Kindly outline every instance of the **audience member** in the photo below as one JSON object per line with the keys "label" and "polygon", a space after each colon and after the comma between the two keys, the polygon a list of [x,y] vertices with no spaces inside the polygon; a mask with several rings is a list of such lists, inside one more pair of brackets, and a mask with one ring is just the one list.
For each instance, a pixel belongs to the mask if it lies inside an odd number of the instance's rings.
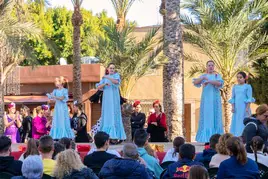
{"label": "audience member", "polygon": [[14,160],[14,157],[10,156],[11,152],[11,139],[6,136],[0,136],[0,172],[7,172],[17,176],[22,174],[21,172],[22,162],[20,161]]}
{"label": "audience member", "polygon": [[190,144],[184,144],[180,147],[179,152],[179,159],[178,161],[174,163],[169,165],[166,172],[164,173],[163,178],[163,179],[176,178],[187,179],[191,166],[196,165],[204,166],[202,163],[194,161],[195,153],[195,146],[194,146]]}
{"label": "audience member", "polygon": [[67,138],[68,137],[64,137],[60,139],[59,142],[60,143],[64,145],[65,147],[65,149],[71,149],[71,139]]}
{"label": "audience member", "polygon": [[107,133],[100,131],[101,132],[97,132],[97,133],[94,137],[94,141],[97,148],[97,151],[96,151],[91,154],[87,155],[84,159],[84,163],[87,167],[91,168],[94,172],[94,173],[98,174],[105,162],[111,159],[117,157],[105,151],[107,151],[108,150],[110,141],[109,140],[109,136]]}
{"label": "audience member", "polygon": [[237,137],[232,137],[227,140],[227,148],[231,157],[220,164],[219,169],[217,175],[217,179],[234,178],[238,179],[241,178],[256,178],[256,179],[260,178],[259,176],[258,165],[252,160],[247,158],[247,154],[244,146],[240,139]]}
{"label": "audience member", "polygon": [[12,177],[12,179],[41,179],[43,174],[43,165],[42,160],[39,155],[30,155],[32,156],[28,156],[23,162],[22,167],[22,174],[23,176]]}
{"label": "audience member", "polygon": [[20,161],[24,161],[29,155],[39,155],[38,148],[38,141],[32,138],[30,139],[29,139],[27,143],[27,147],[26,152],[21,155],[19,159]]}
{"label": "audience member", "polygon": [[192,166],[191,167],[189,173],[188,179],[209,179],[209,175],[207,169],[205,167],[198,165],[194,165]]}
{"label": "audience member", "polygon": [[[265,145],[267,148],[268,144],[267,140],[268,138],[268,130],[267,126],[268,118],[268,106],[265,104],[261,105],[256,109],[256,118],[252,117],[246,118],[244,119],[244,123],[245,127],[242,135],[243,137],[243,139],[246,143],[246,149],[248,153],[252,153],[253,152],[250,147],[250,142],[251,142],[253,137],[255,136],[259,136],[265,141]],[[265,149],[265,152],[267,152],[267,149]]]}
{"label": "audience member", "polygon": [[69,149],[59,153],[59,154],[56,161],[57,161],[54,172],[53,176],[60,179],[72,179],[76,178],[78,179],[85,178],[96,179],[98,178],[93,172],[90,168],[88,168],[85,166],[83,164],[80,157],[77,152],[71,149]]}
{"label": "audience member", "polygon": [[145,161],[149,170],[153,172],[156,177],[156,178],[160,178],[160,176],[163,170],[159,164],[159,162],[155,158],[148,154],[144,147],[147,145],[148,145],[148,141],[149,137],[147,132],[143,129],[137,129],[134,135],[134,142],[138,147],[138,152],[141,158],[143,158]]}
{"label": "audience member", "polygon": [[259,136],[254,136],[256,137],[253,137],[250,145],[251,149],[254,153],[249,153],[248,152],[247,157],[253,160],[255,160],[255,162],[260,163],[268,167],[268,156],[267,156],[263,153],[264,147],[264,143],[263,139]]}
{"label": "audience member", "polygon": [[61,152],[65,150],[65,146],[62,144],[58,142],[55,142],[54,145],[54,151],[52,157],[53,160],[56,160],[57,155]]}
{"label": "audience member", "polygon": [[165,156],[162,162],[163,163],[167,161],[173,161],[177,162],[179,158],[179,150],[180,146],[184,144],[185,143],[185,139],[182,137],[176,137],[173,141],[173,148],[172,148],[167,151]]}
{"label": "audience member", "polygon": [[129,143],[124,145],[123,150],[123,158],[115,158],[110,160],[105,163],[100,172],[99,177],[103,179],[115,179],[134,178],[150,179],[154,176],[150,176],[145,167],[145,162],[139,156],[136,145],[131,143]]}
{"label": "audience member", "polygon": [[215,154],[212,158],[210,164],[209,162],[209,167],[212,168],[218,168],[221,162],[231,157],[229,156],[228,152],[227,147],[227,140],[232,137],[233,137],[233,135],[229,133],[225,133],[227,134],[223,134],[219,139],[218,145],[217,143],[216,146],[217,154]]}
{"label": "audience member", "polygon": [[202,153],[198,153],[195,158],[195,161],[201,162],[207,164],[207,168],[209,163],[210,162],[212,157],[217,153],[216,149],[216,145],[218,142],[221,135],[219,134],[215,134],[210,137],[209,146],[209,148],[208,149],[204,149]]}
{"label": "audience member", "polygon": [[38,147],[40,155],[42,156],[42,158],[44,170],[43,169],[44,174],[46,174],[52,176],[54,168],[55,168],[56,163],[52,158],[52,156],[54,152],[54,142],[51,136],[45,135],[46,136],[42,136],[39,141],[39,147]]}

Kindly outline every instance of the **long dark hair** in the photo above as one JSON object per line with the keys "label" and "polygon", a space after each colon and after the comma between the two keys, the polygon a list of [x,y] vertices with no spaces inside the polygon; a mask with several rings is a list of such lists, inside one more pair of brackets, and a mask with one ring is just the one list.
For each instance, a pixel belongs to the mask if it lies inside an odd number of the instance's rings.
{"label": "long dark hair", "polygon": [[241,141],[240,138],[236,137],[232,137],[227,140],[227,148],[229,151],[231,155],[235,156],[238,161],[241,165],[243,165],[247,163],[247,155],[245,147]]}
{"label": "long dark hair", "polygon": [[39,145],[38,141],[32,138],[27,142],[27,147],[26,151],[23,155],[24,159],[28,157],[30,155],[39,155],[38,148],[38,143]]}
{"label": "long dark hair", "polygon": [[257,155],[257,151],[259,151],[263,149],[264,142],[262,138],[259,136],[254,136],[251,141],[250,144],[251,147],[254,153],[255,159],[256,164],[258,162]]}
{"label": "long dark hair", "polygon": [[247,83],[247,76],[245,72],[241,71],[240,72],[239,71],[237,75],[241,75],[245,80],[245,83]]}
{"label": "long dark hair", "polygon": [[195,165],[191,166],[189,173],[189,178],[187,179],[209,179],[209,175],[207,169],[205,167],[198,165]]}
{"label": "long dark hair", "polygon": [[185,139],[182,137],[176,137],[173,141],[174,153],[173,151],[172,157],[175,157],[178,152],[179,154],[179,150],[180,146],[184,144],[185,143]]}

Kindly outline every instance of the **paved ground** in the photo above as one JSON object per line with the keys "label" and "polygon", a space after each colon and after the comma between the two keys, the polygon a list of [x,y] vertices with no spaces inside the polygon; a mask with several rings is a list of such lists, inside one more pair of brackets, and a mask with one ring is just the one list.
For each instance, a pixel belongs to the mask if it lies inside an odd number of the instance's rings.
{"label": "paved ground", "polygon": [[[200,152],[203,151],[204,147],[204,145],[205,144],[199,143],[193,142],[195,143],[190,143],[193,144],[195,146],[196,150],[196,152]],[[168,143],[154,143],[152,144],[157,144],[164,145],[165,150],[164,148],[165,152],[166,151],[171,148],[172,148],[172,143],[170,142]],[[119,145],[110,145],[110,149],[118,150],[118,151],[122,150],[123,144],[125,143],[123,143]],[[12,144],[12,151],[18,151],[19,146],[27,146],[24,144]],[[94,147],[96,146],[93,144],[88,144],[90,145]],[[85,145],[88,143],[79,143]]]}

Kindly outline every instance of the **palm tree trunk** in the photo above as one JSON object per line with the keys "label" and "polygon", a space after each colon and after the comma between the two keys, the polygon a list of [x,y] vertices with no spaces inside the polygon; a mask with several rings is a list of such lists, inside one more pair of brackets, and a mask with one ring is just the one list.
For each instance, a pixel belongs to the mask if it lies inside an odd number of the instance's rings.
{"label": "palm tree trunk", "polygon": [[228,133],[230,131],[231,117],[232,116],[231,111],[231,103],[230,105],[228,101],[231,97],[231,85],[226,84],[228,85],[225,85],[222,91],[223,104],[224,118],[224,127],[225,133]]}
{"label": "palm tree trunk", "polygon": [[74,30],[73,33],[73,99],[79,102],[82,102],[81,75],[81,56],[80,37],[80,28],[83,22],[82,16],[80,11],[80,7],[76,6],[75,5],[74,12],[72,18],[72,22]]}
{"label": "palm tree trunk", "polygon": [[185,136],[184,123],[184,65],[182,53],[183,48],[182,43],[182,31],[180,23],[180,0],[167,0],[165,5],[166,9],[165,21],[164,36],[164,40],[165,44],[164,51],[165,54],[168,58],[168,62],[164,65],[163,74],[163,99],[165,112],[167,116],[168,123],[169,129],[169,136],[171,140],[178,136]]}
{"label": "palm tree trunk", "polygon": [[124,27],[126,22],[124,21],[126,21],[124,16],[120,17],[118,17],[116,23],[117,31],[121,31]]}
{"label": "palm tree trunk", "polygon": [[5,108],[4,101],[4,85],[0,84],[0,99],[1,97],[0,102],[0,134],[3,134],[4,132],[4,123],[3,118],[5,109],[4,106]]}

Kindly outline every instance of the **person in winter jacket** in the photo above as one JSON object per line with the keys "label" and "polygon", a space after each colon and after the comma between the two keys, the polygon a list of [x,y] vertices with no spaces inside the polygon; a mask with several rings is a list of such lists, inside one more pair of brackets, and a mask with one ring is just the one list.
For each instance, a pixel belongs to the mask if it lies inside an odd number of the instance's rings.
{"label": "person in winter jacket", "polygon": [[98,179],[98,178],[90,168],[88,168],[84,165],[83,164],[79,155],[77,152],[71,149],[68,149],[58,154],[57,161],[53,176],[57,178],[64,179]]}
{"label": "person in winter jacket", "polygon": [[21,175],[22,162],[20,161],[14,160],[14,157],[10,156],[11,150],[11,139],[6,136],[0,136],[0,172],[7,172],[12,174],[16,176]]}
{"label": "person in winter jacket", "polygon": [[253,152],[250,147],[250,143],[253,137],[256,136],[260,136],[265,142],[265,147],[264,152],[267,152],[267,148],[268,144],[267,140],[268,138],[268,129],[267,125],[268,121],[268,106],[265,104],[261,105],[256,109],[256,117],[245,118],[244,121],[244,123],[245,127],[242,135],[243,139],[246,143],[246,149],[248,153],[253,153]]}
{"label": "person in winter jacket", "polygon": [[123,150],[123,158],[115,158],[110,160],[105,163],[98,176],[102,179],[141,179],[139,178],[146,179],[152,179],[152,177],[146,168],[146,164],[143,159],[140,158],[137,150],[137,146],[135,144],[129,143],[124,145]]}
{"label": "person in winter jacket", "polygon": [[178,178],[183,179],[187,179],[188,177],[191,166],[196,165],[204,166],[202,163],[194,161],[195,153],[195,148],[193,145],[189,144],[183,144],[180,148],[179,155],[179,159],[178,161],[174,163],[169,165],[166,171],[163,175],[162,179]]}
{"label": "person in winter jacket", "polygon": [[198,162],[201,162],[208,165],[206,166],[207,168],[209,163],[210,163],[212,157],[216,154],[217,154],[216,147],[216,145],[219,141],[219,139],[221,135],[219,134],[215,134],[210,137],[209,146],[209,148],[203,150],[203,152],[197,154],[194,160]]}

